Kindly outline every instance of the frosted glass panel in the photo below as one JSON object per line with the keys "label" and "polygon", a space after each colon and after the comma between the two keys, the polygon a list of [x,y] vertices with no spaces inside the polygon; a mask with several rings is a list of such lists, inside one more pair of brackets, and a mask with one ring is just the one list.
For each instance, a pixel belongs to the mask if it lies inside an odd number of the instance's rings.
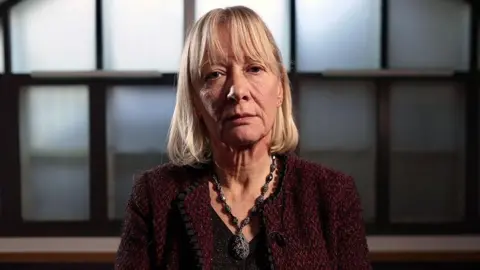
{"label": "frosted glass panel", "polygon": [[335,82],[303,81],[300,90],[300,125],[301,129],[300,152],[301,156],[349,174],[355,178],[364,208],[364,216],[367,221],[373,220],[375,205],[374,197],[375,165],[375,137],[376,131],[374,86],[366,82]]}
{"label": "frosted glass panel", "polygon": [[14,72],[49,71],[68,71],[91,70],[95,69],[95,0],[36,0],[34,1],[24,1],[14,7],[11,14],[12,38],[12,67]]}
{"label": "frosted glass panel", "polygon": [[464,94],[462,89],[456,85],[445,83],[418,83],[399,83],[393,85],[391,100],[392,135],[391,142],[391,211],[392,219],[399,222],[439,222],[458,221],[462,218],[464,202],[464,132],[465,128],[464,113]]}
{"label": "frosted glass panel", "polygon": [[44,86],[25,89],[21,92],[21,170],[22,178],[22,214],[24,219],[41,221],[50,220],[85,220],[89,218],[89,118],[88,91],[86,87],[80,86]]}
{"label": "frosted glass panel", "polygon": [[466,1],[448,0],[411,0],[393,1],[389,0],[390,11],[389,48],[389,61],[391,68],[419,68],[442,69],[467,69],[469,61],[469,27],[470,5]]}
{"label": "frosted glass panel", "polygon": [[110,218],[122,219],[126,203],[130,193],[135,175],[169,160],[166,154],[166,141],[175,102],[175,90],[171,87],[116,87],[109,92],[108,101],[108,140],[109,174],[109,212]]}
{"label": "frosted glass panel", "polygon": [[297,18],[297,52],[298,70],[306,72],[316,72],[328,69],[375,69],[379,67],[380,61],[380,0],[345,0],[341,1],[329,0],[316,1],[310,0],[296,0]]}
{"label": "frosted glass panel", "polygon": [[3,30],[3,25],[0,24],[0,73],[4,72],[4,47]]}
{"label": "frosted glass panel", "polygon": [[152,70],[164,72],[177,72],[179,65],[184,35],[184,19],[183,1],[155,0],[104,0],[104,38],[105,68],[113,70]]}
{"label": "frosted glass panel", "polygon": [[267,26],[271,31],[283,57],[283,61],[289,69],[290,63],[290,13],[289,1],[285,0],[264,0],[260,1],[256,0],[197,0],[195,8],[196,20],[212,9],[240,5],[247,6],[259,14],[265,22]]}

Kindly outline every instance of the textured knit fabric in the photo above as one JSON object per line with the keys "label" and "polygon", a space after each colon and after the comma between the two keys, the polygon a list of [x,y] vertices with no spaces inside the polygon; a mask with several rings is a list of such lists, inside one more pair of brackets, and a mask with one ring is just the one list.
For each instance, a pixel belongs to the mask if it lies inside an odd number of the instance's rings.
{"label": "textured knit fabric", "polygon": [[[368,252],[358,193],[351,177],[318,164],[301,159],[293,154],[281,156],[284,164],[283,177],[275,194],[266,201],[261,215],[265,228],[268,261],[270,269],[340,269],[362,270],[371,268],[368,258]],[[211,170],[199,168],[183,167],[166,164],[145,172],[136,180],[127,206],[123,232],[116,259],[115,268],[120,270],[147,269],[211,269],[215,250],[208,181]]]}

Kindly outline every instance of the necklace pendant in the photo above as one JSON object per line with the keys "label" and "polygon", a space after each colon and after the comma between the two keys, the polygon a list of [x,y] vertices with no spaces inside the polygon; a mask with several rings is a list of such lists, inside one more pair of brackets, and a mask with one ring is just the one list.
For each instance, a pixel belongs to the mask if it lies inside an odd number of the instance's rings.
{"label": "necklace pendant", "polygon": [[235,259],[240,260],[245,260],[248,256],[250,252],[249,248],[249,244],[245,238],[242,233],[241,233],[234,235],[230,240],[230,245],[229,249],[231,254]]}

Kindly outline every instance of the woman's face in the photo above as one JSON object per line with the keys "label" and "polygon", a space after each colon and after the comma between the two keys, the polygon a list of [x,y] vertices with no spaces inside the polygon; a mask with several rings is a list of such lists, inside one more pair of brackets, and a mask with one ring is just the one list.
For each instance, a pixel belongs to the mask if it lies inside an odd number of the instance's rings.
{"label": "woman's face", "polygon": [[220,142],[232,148],[239,148],[254,144],[260,141],[270,142],[271,132],[277,112],[283,101],[283,91],[282,84],[277,72],[269,69],[265,63],[254,61],[247,55],[235,58],[227,40],[221,44],[228,57],[212,65],[206,64],[201,69],[201,80],[198,84],[195,105],[197,114],[204,123],[209,134],[211,142]]}

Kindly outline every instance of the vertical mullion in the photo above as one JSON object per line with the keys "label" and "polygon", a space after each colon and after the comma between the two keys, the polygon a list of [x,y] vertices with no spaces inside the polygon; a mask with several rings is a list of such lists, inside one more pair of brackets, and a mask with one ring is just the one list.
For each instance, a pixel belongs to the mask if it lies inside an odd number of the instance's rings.
{"label": "vertical mullion", "polygon": [[[299,78],[297,70],[297,51],[296,47],[297,42],[296,25],[297,22],[296,17],[296,0],[290,0],[289,3],[290,12],[289,14],[290,18],[290,22],[289,26],[290,30],[290,39],[289,37],[290,45],[290,58],[288,64],[290,69],[289,74],[291,86],[291,94],[293,110],[293,115],[298,129],[301,130],[300,120],[301,116],[300,99],[300,87]],[[300,147],[301,142],[299,142],[295,151],[298,154],[300,151],[301,145]]]}
{"label": "vertical mullion", "polygon": [[21,192],[20,139],[19,126],[20,122],[19,109],[20,86],[16,83],[12,81],[12,77],[9,75],[0,77],[0,120],[4,128],[0,134],[0,144],[2,160],[0,163],[0,172],[2,176],[0,179],[0,218],[2,222],[12,229],[19,225],[22,221],[21,207],[22,203]]}
{"label": "vertical mullion", "polygon": [[297,38],[296,31],[296,0],[291,0],[289,1],[290,11],[290,26],[289,24],[290,32],[290,71],[291,73],[296,75],[297,73],[297,54],[296,43]]}
{"label": "vertical mullion", "polygon": [[[376,144],[376,159],[375,200],[375,209],[376,223],[379,227],[383,227],[389,225],[390,207],[390,174],[390,120],[390,90],[391,82],[380,79],[375,81],[376,85]],[[382,0],[381,5],[380,48],[380,65],[381,69],[388,69],[388,52],[389,46],[388,42],[389,26],[389,4],[388,0]]]}
{"label": "vertical mullion", "polygon": [[381,10],[381,14],[380,25],[381,23],[380,32],[380,66],[383,70],[389,67],[388,59],[389,51],[389,41],[388,43],[389,37],[389,0],[381,0],[381,4],[380,8]]}
{"label": "vertical mullion", "polygon": [[470,55],[468,80],[466,90],[466,135],[466,164],[465,195],[466,199],[465,204],[465,211],[466,221],[474,226],[474,222],[479,220],[480,213],[479,210],[479,171],[478,167],[479,161],[479,123],[479,100],[477,72],[478,66],[478,32],[479,28],[478,23],[479,18],[477,1],[472,1],[471,6],[470,35]]}
{"label": "vertical mullion", "polygon": [[108,215],[107,211],[108,207],[107,197],[107,150],[106,127],[107,123],[106,118],[106,86],[101,83],[95,83],[89,86],[89,117],[90,129],[89,133],[90,143],[90,160],[90,210],[91,220],[97,224],[101,224],[106,225],[108,221]]}
{"label": "vertical mullion", "polygon": [[1,19],[3,30],[4,48],[3,52],[4,56],[4,74],[0,78],[0,121],[5,128],[0,133],[0,143],[2,151],[2,162],[0,162],[0,172],[3,177],[0,177],[0,217],[9,228],[14,228],[22,222],[21,204],[22,206],[21,187],[20,142],[20,131],[19,127],[20,123],[19,107],[20,87],[16,80],[15,82],[11,75],[12,70],[11,43],[11,31],[10,14],[11,6],[6,3]]}
{"label": "vertical mullion", "polygon": [[103,4],[102,6],[103,0],[96,0],[95,5],[96,5],[95,14],[95,25],[96,47],[96,69],[101,71],[104,67],[104,60],[103,39]]}
{"label": "vertical mullion", "polygon": [[6,12],[1,19],[2,24],[3,28],[3,32],[4,48],[3,52],[4,56],[4,73],[8,73],[7,74],[12,72],[11,41],[11,33],[10,14],[10,10],[7,10]]}

